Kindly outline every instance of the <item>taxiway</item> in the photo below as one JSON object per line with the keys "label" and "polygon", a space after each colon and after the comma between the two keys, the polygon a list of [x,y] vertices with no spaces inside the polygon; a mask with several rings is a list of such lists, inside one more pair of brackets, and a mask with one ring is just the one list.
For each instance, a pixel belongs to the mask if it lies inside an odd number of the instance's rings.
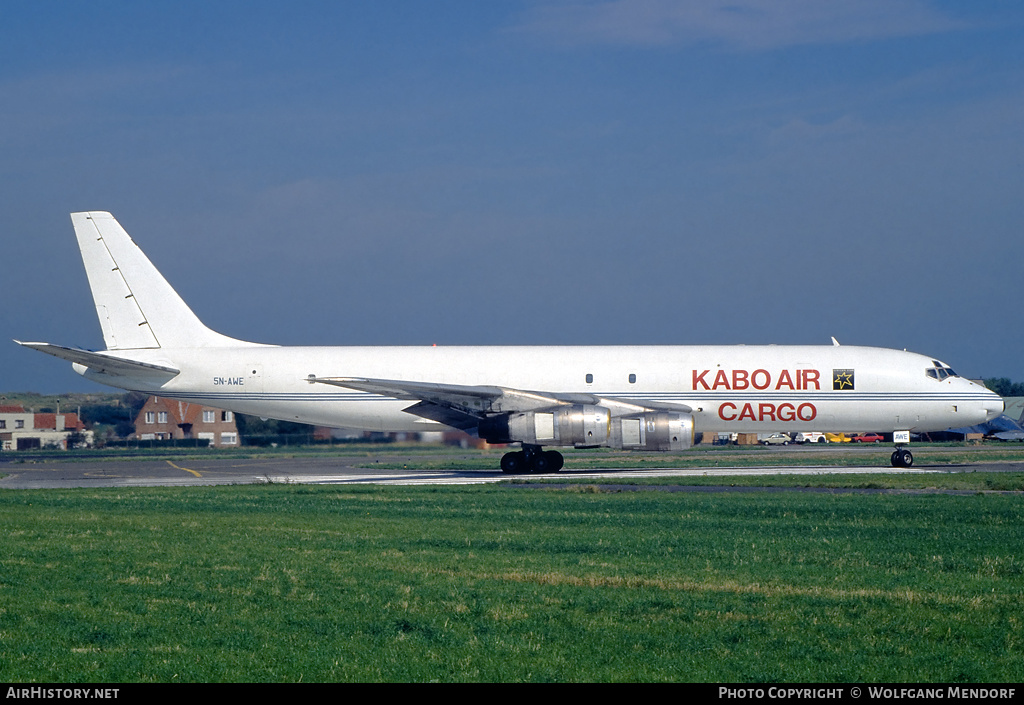
{"label": "taxiway", "polygon": [[[565,470],[547,475],[512,476],[488,469],[432,470],[396,468],[394,462],[386,463],[387,467],[375,468],[364,458],[325,457],[321,458],[284,458],[99,460],[81,461],[4,459],[0,464],[0,488],[21,489],[221,485],[272,483],[324,484],[457,485],[495,483],[523,477],[557,479],[573,483],[590,480],[613,478],[627,480],[637,478],[796,474],[890,474],[894,470],[886,465],[840,467],[828,466],[710,467],[577,470]],[[1014,464],[980,464],[976,466],[922,466],[898,472],[948,472],[958,470],[1019,471],[1022,466]]]}

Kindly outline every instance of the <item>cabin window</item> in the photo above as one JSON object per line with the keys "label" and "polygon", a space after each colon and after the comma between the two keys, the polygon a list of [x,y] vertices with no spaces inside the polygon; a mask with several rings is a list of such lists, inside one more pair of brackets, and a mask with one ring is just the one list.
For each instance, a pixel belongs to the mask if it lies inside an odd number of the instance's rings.
{"label": "cabin window", "polygon": [[587,373],[585,377],[585,380],[587,384],[592,384],[594,379],[593,374],[589,373]]}
{"label": "cabin window", "polygon": [[635,384],[636,382],[636,374],[634,373],[630,373],[628,377],[628,380],[630,384]]}

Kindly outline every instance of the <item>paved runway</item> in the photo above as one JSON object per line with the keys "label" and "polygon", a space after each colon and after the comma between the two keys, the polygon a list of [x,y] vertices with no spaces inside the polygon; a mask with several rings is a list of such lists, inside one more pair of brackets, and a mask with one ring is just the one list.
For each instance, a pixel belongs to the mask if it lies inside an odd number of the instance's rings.
{"label": "paved runway", "polygon": [[[165,460],[101,460],[79,461],[3,459],[0,463],[0,488],[23,489],[89,487],[189,486],[267,483],[334,484],[393,484],[397,485],[493,483],[519,476],[506,475],[495,469],[448,470],[378,469],[357,466],[367,464],[367,458],[329,457],[325,458],[189,459]],[[762,467],[726,468],[722,467],[577,470],[563,470],[558,473],[525,476],[532,478],[545,477],[577,482],[591,479],[742,475],[846,473],[890,473],[894,470],[886,463],[872,466],[844,467]],[[1021,470],[1019,465],[984,465],[961,467],[966,470]],[[900,472],[948,472],[959,468],[922,466]],[[390,467],[395,465],[394,458],[388,458]]]}

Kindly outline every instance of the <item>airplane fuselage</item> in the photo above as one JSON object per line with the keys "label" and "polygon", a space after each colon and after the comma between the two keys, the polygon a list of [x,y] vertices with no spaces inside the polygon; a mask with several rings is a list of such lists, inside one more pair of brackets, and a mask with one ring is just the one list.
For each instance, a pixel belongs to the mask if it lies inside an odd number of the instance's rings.
{"label": "airplane fuselage", "polygon": [[233,348],[203,348],[112,351],[107,354],[177,367],[182,373],[158,386],[151,378],[109,377],[79,365],[75,368],[95,381],[167,397],[211,405],[237,412],[318,425],[382,431],[425,431],[442,425],[404,412],[413,401],[310,383],[310,377],[348,377],[422,379],[453,385],[487,384],[526,390],[541,390],[673,403],[691,407],[696,432],[835,431],[934,431],[983,423],[1002,410],[1002,400],[984,387],[958,376],[930,377],[927,371],[936,368],[936,361],[919,354],[888,349],[847,346],[576,346],[285,347],[252,345]]}

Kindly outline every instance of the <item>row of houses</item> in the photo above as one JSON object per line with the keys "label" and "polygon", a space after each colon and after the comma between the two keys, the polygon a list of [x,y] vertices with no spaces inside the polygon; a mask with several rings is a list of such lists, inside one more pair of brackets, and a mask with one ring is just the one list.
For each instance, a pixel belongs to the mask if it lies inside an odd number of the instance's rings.
{"label": "row of houses", "polygon": [[[231,447],[240,445],[238,430],[233,413],[210,407],[150,396],[135,420],[136,440],[207,439],[211,446]],[[42,448],[56,448],[67,449],[76,445],[92,446],[93,442],[93,431],[87,429],[76,413],[37,413],[27,410],[22,406],[0,406],[0,450],[26,450]]]}

